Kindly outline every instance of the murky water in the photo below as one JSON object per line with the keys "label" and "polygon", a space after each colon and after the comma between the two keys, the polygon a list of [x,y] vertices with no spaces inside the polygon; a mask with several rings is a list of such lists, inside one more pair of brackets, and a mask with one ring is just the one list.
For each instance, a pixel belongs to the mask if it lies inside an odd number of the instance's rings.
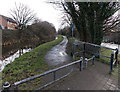
{"label": "murky water", "polygon": [[53,66],[61,64],[65,62],[67,62],[71,59],[70,58],[67,54],[66,52],[66,48],[68,41],[68,40],[64,35],[64,40],[60,43],[54,47],[49,51],[45,57],[45,59],[49,66]]}
{"label": "murky water", "polygon": [[[17,59],[20,55],[19,54],[19,46],[20,44],[15,44],[12,46],[8,46],[4,47],[3,45],[2,50],[2,59],[0,61],[0,72],[3,70],[6,65],[14,61],[16,57]],[[31,44],[27,43],[27,46],[25,46],[23,45],[24,50],[23,48],[23,54],[30,51],[37,46],[39,46],[37,44],[39,43],[35,44]],[[54,38],[57,39],[58,39],[58,37]],[[21,45],[22,45],[23,44],[21,44]]]}

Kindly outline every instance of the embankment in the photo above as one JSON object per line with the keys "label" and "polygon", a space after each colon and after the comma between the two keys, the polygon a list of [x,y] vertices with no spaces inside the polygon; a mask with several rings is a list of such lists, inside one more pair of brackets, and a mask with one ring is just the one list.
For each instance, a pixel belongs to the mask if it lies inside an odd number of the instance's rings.
{"label": "embankment", "polygon": [[44,59],[44,57],[49,50],[54,46],[61,42],[63,40],[62,36],[58,36],[58,39],[57,39],[53,41],[42,44],[34,49],[30,52],[24,54],[18,58],[15,59],[15,61],[7,65],[6,66],[4,70],[3,69],[3,74],[2,79],[3,77],[3,82],[7,81],[11,83],[13,83],[22,79],[35,75],[39,74],[49,69],[49,68]]}

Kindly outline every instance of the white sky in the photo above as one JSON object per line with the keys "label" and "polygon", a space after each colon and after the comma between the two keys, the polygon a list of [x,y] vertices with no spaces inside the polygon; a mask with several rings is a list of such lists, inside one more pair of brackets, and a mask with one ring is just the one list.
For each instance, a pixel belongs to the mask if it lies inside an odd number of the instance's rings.
{"label": "white sky", "polygon": [[61,12],[54,8],[52,4],[49,4],[44,1],[48,1],[46,0],[0,0],[0,14],[3,15],[10,17],[11,17],[9,11],[10,13],[10,9],[13,9],[15,6],[15,1],[17,4],[21,3],[26,5],[32,10],[34,10],[34,13],[37,13],[37,17],[42,20],[45,21],[47,21],[51,23],[55,26],[55,27],[57,31],[60,26],[60,24]]}

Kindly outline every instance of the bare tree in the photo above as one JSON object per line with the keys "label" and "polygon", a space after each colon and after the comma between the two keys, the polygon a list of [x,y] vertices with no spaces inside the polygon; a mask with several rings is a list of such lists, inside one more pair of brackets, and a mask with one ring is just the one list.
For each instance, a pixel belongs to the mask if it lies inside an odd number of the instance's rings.
{"label": "bare tree", "polygon": [[10,12],[14,21],[17,23],[17,28],[20,30],[24,29],[27,24],[34,20],[35,16],[35,15],[31,9],[25,5],[20,3],[18,6],[15,2],[15,8],[10,11],[12,12]]}
{"label": "bare tree", "polygon": [[[19,30],[18,35],[19,43],[20,41],[21,45],[22,45],[23,42],[24,44],[24,41],[22,37],[22,33],[23,34],[25,33],[21,30],[24,30],[26,28],[27,24],[32,23],[36,17],[35,16],[35,15],[31,9],[25,5],[20,3],[17,5],[15,2],[15,8],[11,9],[11,12],[10,13],[13,19],[17,24],[17,29]],[[23,52],[23,47],[21,46],[20,45],[19,47],[19,54],[20,56]]]}

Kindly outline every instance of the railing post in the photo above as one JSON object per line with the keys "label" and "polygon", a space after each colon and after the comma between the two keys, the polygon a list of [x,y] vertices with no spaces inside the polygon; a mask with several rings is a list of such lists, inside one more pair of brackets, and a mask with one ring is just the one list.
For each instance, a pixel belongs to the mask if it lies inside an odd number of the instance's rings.
{"label": "railing post", "polygon": [[3,85],[3,89],[4,87],[3,92],[10,92],[10,89],[9,89],[11,85],[10,84],[9,82],[5,82]]}
{"label": "railing post", "polygon": [[85,60],[85,66],[87,69],[88,60]]}
{"label": "railing post", "polygon": [[94,65],[95,56],[94,56],[92,61],[92,65]]}
{"label": "railing post", "polygon": [[118,49],[116,47],[115,57],[116,61],[115,65],[119,63],[118,60]]}
{"label": "railing post", "polygon": [[82,62],[80,60],[80,68],[79,68],[81,72],[82,68]]}
{"label": "railing post", "polygon": [[53,72],[53,78],[55,82],[56,79],[56,71]]}
{"label": "railing post", "polygon": [[112,72],[113,66],[114,54],[115,53],[111,53],[110,64],[110,70],[109,74],[113,73]]}
{"label": "railing post", "polygon": [[[79,65],[80,63],[80,68],[79,68],[81,72],[82,68],[83,57],[80,58],[80,62]],[[81,60],[82,58],[82,62]]]}
{"label": "railing post", "polygon": [[73,46],[75,44],[72,44],[72,50],[71,50],[70,54],[73,58],[73,51],[74,47]]}

